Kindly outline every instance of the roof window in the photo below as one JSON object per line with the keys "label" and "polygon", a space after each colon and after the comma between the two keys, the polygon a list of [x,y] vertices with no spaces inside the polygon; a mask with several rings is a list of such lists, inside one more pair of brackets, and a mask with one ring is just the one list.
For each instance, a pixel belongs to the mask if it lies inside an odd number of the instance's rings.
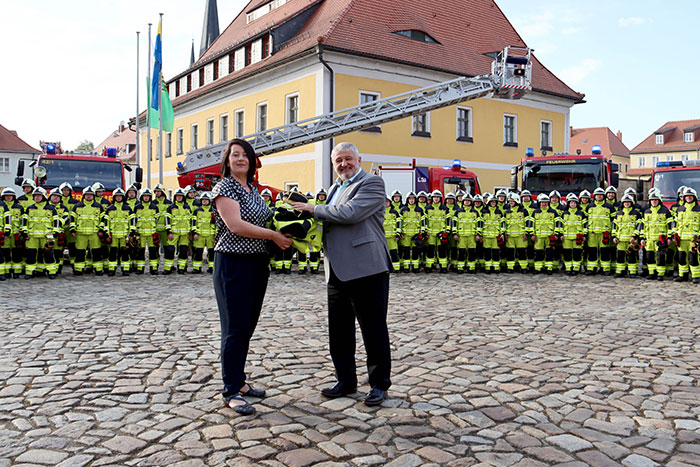
{"label": "roof window", "polygon": [[246,18],[248,24],[263,16],[273,10],[285,4],[288,0],[273,0],[247,13]]}
{"label": "roof window", "polygon": [[394,31],[394,33],[408,38],[416,41],[428,43],[432,43],[439,44],[439,42],[433,38],[428,34],[422,31],[418,30],[400,30],[398,31]]}

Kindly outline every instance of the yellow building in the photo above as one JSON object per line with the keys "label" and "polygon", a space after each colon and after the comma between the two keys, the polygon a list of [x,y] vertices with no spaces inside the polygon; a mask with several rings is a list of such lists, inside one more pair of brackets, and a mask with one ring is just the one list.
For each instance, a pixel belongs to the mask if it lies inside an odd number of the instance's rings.
{"label": "yellow building", "polygon": [[[278,0],[266,1],[253,0],[192,66],[167,82],[175,113],[175,129],[164,137],[164,182],[169,189],[178,186],[176,166],[190,150],[300,120],[463,76],[474,76],[489,72],[494,55],[508,45],[525,45],[506,17],[492,2],[447,0],[434,9],[416,0],[353,0]],[[583,95],[572,90],[534,58],[533,63],[533,92],[517,101],[482,98],[317,143],[262,157],[261,182],[281,189],[297,186],[304,192],[330,186],[333,175],[328,155],[333,145],[344,141],[355,142],[361,153],[365,170],[381,165],[407,164],[416,159],[417,165],[442,167],[460,158],[462,166],[477,173],[483,190],[509,185],[510,168],[521,160],[527,147],[554,152],[569,152],[570,107],[583,101]],[[154,158],[151,169],[153,185],[158,180],[158,161]]]}
{"label": "yellow building", "polygon": [[630,151],[632,161],[633,173],[637,175],[650,175],[659,162],[700,160],[700,119],[692,120],[669,121],[647,137]]}

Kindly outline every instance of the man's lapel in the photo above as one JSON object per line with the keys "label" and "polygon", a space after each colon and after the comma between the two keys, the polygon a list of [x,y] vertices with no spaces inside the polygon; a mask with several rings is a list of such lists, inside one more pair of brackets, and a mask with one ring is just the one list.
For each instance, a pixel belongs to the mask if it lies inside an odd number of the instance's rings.
{"label": "man's lapel", "polygon": [[365,176],[367,174],[361,169],[357,176],[350,185],[348,185],[340,195],[339,199],[335,203],[336,205],[346,201],[349,197],[351,192],[355,191],[356,187]]}

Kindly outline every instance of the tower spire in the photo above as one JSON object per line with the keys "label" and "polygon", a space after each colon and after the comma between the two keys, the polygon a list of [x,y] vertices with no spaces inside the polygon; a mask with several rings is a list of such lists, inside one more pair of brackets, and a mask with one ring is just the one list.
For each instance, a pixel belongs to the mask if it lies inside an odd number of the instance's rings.
{"label": "tower spire", "polygon": [[194,43],[194,39],[192,39],[191,54],[190,62],[190,66],[192,66],[194,64],[195,60]]}
{"label": "tower spire", "polygon": [[216,39],[219,35],[218,10],[216,0],[207,0],[206,2],[203,29],[199,55],[201,57],[205,51]]}

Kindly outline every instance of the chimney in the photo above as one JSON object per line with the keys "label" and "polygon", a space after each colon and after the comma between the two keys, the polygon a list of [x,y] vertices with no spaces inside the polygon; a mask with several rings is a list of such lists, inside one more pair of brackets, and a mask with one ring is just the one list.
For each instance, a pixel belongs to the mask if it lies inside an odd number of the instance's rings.
{"label": "chimney", "polygon": [[573,137],[573,126],[570,126],[570,137]]}
{"label": "chimney", "polygon": [[622,141],[622,135],[621,131],[618,131],[616,134],[617,138],[621,141]]}

